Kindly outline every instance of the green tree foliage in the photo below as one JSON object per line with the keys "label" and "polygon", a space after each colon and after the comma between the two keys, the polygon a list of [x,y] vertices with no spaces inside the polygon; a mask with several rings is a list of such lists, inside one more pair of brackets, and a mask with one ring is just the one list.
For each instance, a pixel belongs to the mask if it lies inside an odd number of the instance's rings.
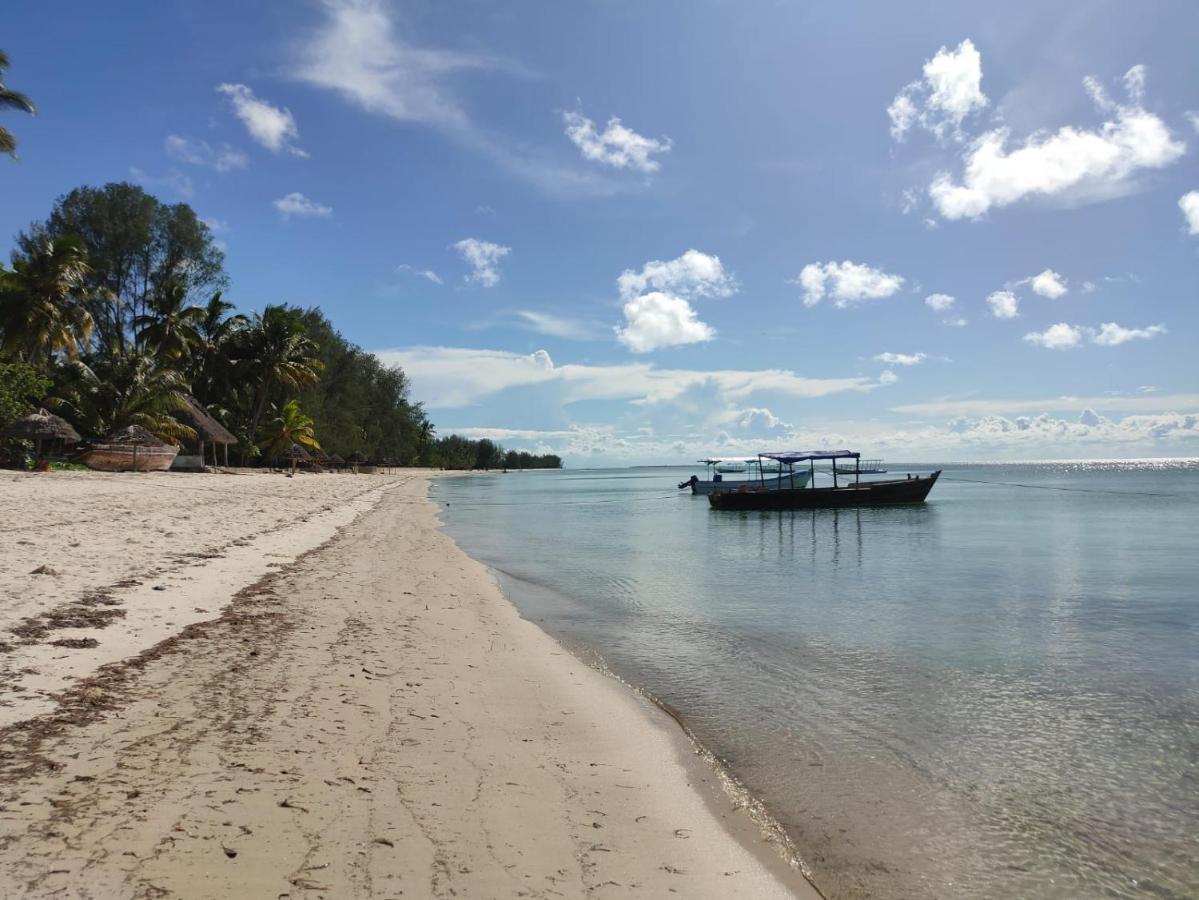
{"label": "green tree foliage", "polygon": [[84,246],[77,238],[66,236],[59,239],[44,238],[30,244],[26,254],[15,257],[11,271],[0,268],[0,340],[5,351],[13,357],[47,368],[59,353],[76,359],[92,332],[93,320],[81,300],[83,284],[90,271]]}
{"label": "green tree foliage", "polygon": [[0,430],[41,404],[51,387],[51,379],[40,373],[32,366],[22,362],[0,362]]}
{"label": "green tree foliage", "polygon": [[[10,65],[9,58],[4,52],[0,50],[0,109],[16,109],[31,114],[36,112],[33,102],[24,94],[7,88],[3,82],[4,72]],[[0,126],[0,153],[4,153],[16,158],[16,139],[8,129]]]}
{"label": "green tree foliage", "polygon": [[94,320],[97,353],[112,355],[124,352],[134,340],[134,321],[151,312],[152,301],[168,289],[179,289],[189,301],[226,286],[228,280],[223,268],[224,253],[215,243],[208,228],[187,204],[164,204],[134,184],[110,183],[101,188],[80,187],[59,198],[46,222],[36,224],[17,238],[19,254],[27,255],[43,241],[71,235],[81,240],[88,252],[90,271],[85,281],[86,302]]}
{"label": "green tree foliage", "polygon": [[274,415],[264,424],[259,442],[269,458],[275,459],[295,443],[310,448],[319,448],[321,444],[316,440],[313,419],[302,412],[298,400],[292,399],[274,409]]}

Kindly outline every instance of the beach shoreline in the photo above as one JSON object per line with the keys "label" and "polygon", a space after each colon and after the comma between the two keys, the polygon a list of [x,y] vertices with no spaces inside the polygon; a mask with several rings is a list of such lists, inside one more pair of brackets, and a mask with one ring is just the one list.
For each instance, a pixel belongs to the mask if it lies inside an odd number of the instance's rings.
{"label": "beach shoreline", "polygon": [[[328,503],[349,517],[329,537],[255,578],[221,605],[221,615],[183,624],[175,633],[56,692],[59,707],[0,730],[0,879],[32,896],[67,890],[86,897],[155,891],[214,897],[249,888],[256,894],[392,895],[400,886],[415,895],[598,895],[628,891],[706,896],[819,896],[731,802],[680,727],[648,699],[575,658],[537,624],[521,618],[486,568],[466,555],[443,531],[427,489],[431,472],[405,472],[394,477],[362,476],[377,495]],[[295,493],[338,476],[303,477],[286,485]],[[157,593],[164,599],[189,587],[182,580]],[[213,479],[214,489],[241,492],[228,481]]]}

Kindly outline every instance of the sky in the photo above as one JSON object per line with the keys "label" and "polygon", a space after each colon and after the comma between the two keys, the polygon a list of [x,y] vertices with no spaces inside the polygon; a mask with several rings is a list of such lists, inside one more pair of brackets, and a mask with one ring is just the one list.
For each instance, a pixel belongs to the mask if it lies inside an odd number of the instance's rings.
{"label": "sky", "polygon": [[1199,51],[1199,6],[1191,2],[836,4],[779,0],[259,0],[168,0],[110,5],[12,0],[0,42],[12,62],[4,83],[33,97],[39,113],[0,112],[19,142],[19,160],[0,159],[0,234],[14,236],[74,186],[133,180],[166,201],[191,203],[225,247],[231,298],[246,310],[281,302],[322,307],[346,337],[405,369],[439,433],[494,437],[506,446],[562,454],[569,466],[669,463],[772,449],[843,446],[899,461],[1199,456]]}

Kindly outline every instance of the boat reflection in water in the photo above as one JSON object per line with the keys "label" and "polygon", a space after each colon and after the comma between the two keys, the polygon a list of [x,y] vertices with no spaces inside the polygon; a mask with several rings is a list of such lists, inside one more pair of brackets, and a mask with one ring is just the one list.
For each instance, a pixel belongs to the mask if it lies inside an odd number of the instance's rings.
{"label": "boat reflection in water", "polygon": [[[852,507],[917,503],[923,503],[942,472],[938,470],[930,475],[872,481],[861,481],[860,453],[848,450],[816,450],[758,454],[760,459],[773,461],[785,469],[779,480],[793,472],[796,463],[808,462],[811,487],[765,490],[748,484],[740,486],[735,492],[709,494],[711,508],[725,510],[773,510]],[[816,461],[833,461],[831,487],[816,487],[814,479]],[[837,460],[854,459],[853,482],[845,485],[838,484],[838,474],[846,474],[847,467],[837,465]]]}

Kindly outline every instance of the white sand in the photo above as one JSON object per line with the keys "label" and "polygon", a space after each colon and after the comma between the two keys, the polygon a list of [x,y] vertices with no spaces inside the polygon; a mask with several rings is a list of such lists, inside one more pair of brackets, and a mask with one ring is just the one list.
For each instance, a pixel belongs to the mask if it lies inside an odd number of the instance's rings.
{"label": "white sand", "polygon": [[[41,604],[70,602],[76,595],[151,569],[166,591],[120,594],[130,621],[89,632],[130,652],[183,623],[194,601],[210,620],[65,692],[56,710],[0,732],[0,894],[27,896],[344,897],[817,896],[716,788],[673,722],[638,695],[581,663],[512,609],[486,571],[439,531],[424,474],[383,477],[54,476],[0,485],[6,532],[0,551],[4,616],[30,616],[39,600],[8,594],[40,577],[59,589],[37,587]],[[237,586],[352,518],[335,537],[229,602]],[[227,545],[234,536],[276,529],[273,534],[215,557],[181,563],[171,554]],[[33,529],[26,545],[12,540],[8,498],[18,498]],[[45,656],[38,679],[58,680],[65,661]],[[61,571],[59,577],[23,574],[43,562]],[[331,509],[297,525],[307,504]],[[42,698],[18,701],[22,710],[44,709]],[[74,669],[81,673],[102,659],[93,655]],[[104,519],[123,519],[124,527],[98,527]],[[60,649],[59,657],[96,652]]]}

